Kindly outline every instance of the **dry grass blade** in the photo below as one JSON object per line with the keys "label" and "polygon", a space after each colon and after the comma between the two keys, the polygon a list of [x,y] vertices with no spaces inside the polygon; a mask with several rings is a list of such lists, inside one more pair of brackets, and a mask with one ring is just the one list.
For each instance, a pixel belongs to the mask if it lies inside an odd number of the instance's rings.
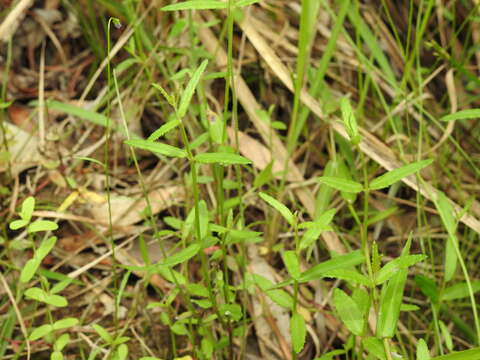
{"label": "dry grass blade", "polygon": [[20,0],[17,4],[13,10],[9,13],[0,26],[0,40],[7,42],[15,32],[17,28],[21,22],[25,14],[26,10],[30,8],[33,4],[33,0]]}

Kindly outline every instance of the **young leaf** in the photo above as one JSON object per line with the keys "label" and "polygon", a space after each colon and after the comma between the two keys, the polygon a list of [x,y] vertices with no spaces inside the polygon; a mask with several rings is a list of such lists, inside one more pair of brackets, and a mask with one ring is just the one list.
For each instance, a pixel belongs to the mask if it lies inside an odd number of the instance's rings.
{"label": "young leaf", "polygon": [[[440,298],[447,301],[465,298],[469,296],[469,291],[468,286],[466,282],[461,282],[449,287],[445,288]],[[480,280],[471,282],[472,289],[474,293],[480,291]]]}
{"label": "young leaf", "polygon": [[430,355],[427,344],[426,343],[424,339],[419,339],[418,343],[417,341],[416,354],[416,360],[430,360]]}
{"label": "young leaf", "polygon": [[432,163],[434,159],[429,159],[409,164],[400,168],[395,169],[384,174],[378,177],[372,181],[369,185],[369,189],[374,190],[382,189],[387,187],[399,181],[404,178],[409,176],[419,171]]}
{"label": "young leaf", "polygon": [[59,330],[69,328],[74,326],[78,324],[79,322],[80,321],[76,318],[68,317],[70,318],[66,318],[56,321],[53,325],[54,330]]}
{"label": "young leaf", "polygon": [[444,275],[445,281],[449,281],[453,278],[457,265],[457,253],[455,249],[458,244],[458,240],[456,236],[456,230],[457,224],[454,215],[455,213],[452,205],[444,193],[438,190],[437,194],[437,198],[434,202],[440,214],[440,216],[449,236],[447,240],[445,251],[445,268]]}
{"label": "young leaf", "polygon": [[446,346],[449,351],[452,351],[453,347],[453,341],[449,330],[443,321],[439,320],[440,329]]}
{"label": "young leaf", "polygon": [[227,165],[238,164],[243,165],[250,164],[252,161],[242,156],[237,154],[217,152],[213,152],[211,153],[203,153],[199,154],[194,157],[195,161],[202,163],[210,164],[215,163],[222,165]]}
{"label": "young leaf", "polygon": [[333,299],[336,310],[342,321],[351,332],[359,337],[363,333],[365,320],[361,310],[355,301],[343,291],[337,288],[334,291]]}
{"label": "young leaf", "polygon": [[[174,108],[176,107],[175,100],[174,96],[169,95],[167,91],[159,84],[152,84],[153,87],[160,91],[160,92],[165,98],[170,105]],[[149,139],[150,141],[150,138]]]}
{"label": "young leaf", "polygon": [[187,152],[183,150],[170,145],[151,141],[140,139],[136,139],[130,140],[125,141],[126,144],[136,148],[138,148],[160,154],[166,156],[172,157],[183,158],[187,156]]}
{"label": "young leaf", "polygon": [[66,307],[68,304],[68,302],[65,297],[59,295],[51,294],[47,294],[43,302],[44,302],[47,304],[57,307]]}
{"label": "young leaf", "polygon": [[347,132],[353,145],[357,145],[360,142],[361,138],[358,131],[358,125],[349,100],[347,97],[343,97],[340,102],[340,104],[342,115],[342,119],[344,123]]}
{"label": "young leaf", "polygon": [[285,251],[283,254],[283,260],[288,272],[293,279],[298,279],[300,276],[301,271],[300,270],[300,266],[298,258],[295,252],[296,251]]}
{"label": "young leaf", "polygon": [[344,280],[348,282],[348,283],[359,284],[369,287],[373,286],[370,279],[362,274],[355,270],[345,269],[338,269],[329,271],[324,274],[324,277],[329,278],[334,278]]}
{"label": "young leaf", "polygon": [[262,276],[253,273],[253,278],[255,282],[266,294],[270,299],[278,305],[287,309],[291,309],[293,305],[293,300],[290,294],[282,290],[274,289],[268,290],[274,286],[274,283],[267,279]]}
{"label": "young leaf", "polygon": [[31,280],[31,279],[34,275],[40,265],[41,261],[37,258],[33,258],[27,261],[21,272],[20,279],[21,283],[25,283]]}
{"label": "young leaf", "polygon": [[432,279],[423,275],[415,275],[414,280],[414,281],[420,289],[424,295],[428,297],[432,303],[436,304],[437,302],[438,304],[439,296],[439,291],[435,281]]}
{"label": "young leaf", "polygon": [[366,337],[368,338],[364,338],[362,342],[364,347],[368,350],[369,353],[375,356],[375,358],[382,360],[387,360],[385,353],[384,347],[381,340],[377,338],[373,337]]}
{"label": "young leaf", "polygon": [[108,344],[112,343],[113,339],[111,335],[109,334],[107,330],[100,325],[96,324],[92,324],[92,326],[94,329],[99,335],[102,338],[104,342]]}
{"label": "young leaf", "polygon": [[476,119],[480,118],[480,109],[465,109],[467,110],[462,110],[452,114],[449,114],[440,118],[440,121],[451,121],[467,119]]}
{"label": "young leaf", "polygon": [[28,223],[29,222],[23,219],[18,219],[11,222],[10,221],[9,228],[12,230],[17,230],[21,228],[26,226]]}
{"label": "young leaf", "polygon": [[395,275],[398,270],[405,269],[415,264],[424,260],[426,256],[421,254],[411,255],[402,256],[391,261],[384,265],[381,269],[376,275],[375,284],[379,285],[383,283]]}
{"label": "young leaf", "polygon": [[30,334],[29,339],[30,341],[34,341],[39,339],[43,337],[48,334],[54,330],[52,325],[48,324],[46,324],[34,329],[32,333]]}
{"label": "young leaf", "polygon": [[151,141],[153,142],[175,128],[181,123],[178,119],[173,119],[164,124],[158,129],[153,132],[147,139],[147,141]]}
{"label": "young leaf", "polygon": [[[177,112],[178,119],[182,119],[185,115],[187,111],[189,105],[194,93],[196,87],[208,63],[208,60],[204,60],[197,69],[194,73],[186,87],[182,95]],[[192,4],[196,3],[198,5],[202,1],[191,1]]]}
{"label": "young leaf", "polygon": [[295,311],[292,315],[290,322],[290,326],[292,343],[293,350],[298,354],[303,348],[305,343],[306,333],[306,326],[305,321],[302,315]]}
{"label": "young leaf", "polygon": [[275,209],[280,212],[280,213],[291,226],[294,226],[295,222],[295,218],[294,216],[288,208],[283,204],[269,195],[266,194],[260,191],[259,195],[262,199]]}
{"label": "young leaf", "polygon": [[39,259],[40,261],[44,259],[50,252],[53,248],[57,240],[57,237],[53,236],[43,241],[39,248],[37,249],[35,253],[35,257]]}
{"label": "young leaf", "polygon": [[318,177],[318,181],[323,184],[327,185],[335,189],[343,192],[352,193],[358,193],[362,191],[364,187],[360,183],[350,180],[339,177],[327,176]]}
{"label": "young leaf", "polygon": [[189,0],[191,1],[186,1],[173,4],[162,7],[160,10],[165,11],[193,10],[204,10],[221,9],[225,9],[228,3],[217,0]]}
{"label": "young leaf", "polygon": [[47,296],[46,292],[44,290],[37,287],[32,287],[34,288],[30,288],[25,291],[24,294],[26,297],[40,302],[44,302],[44,301]]}
{"label": "young leaf", "polygon": [[364,261],[364,257],[360,250],[356,250],[345,255],[338,256],[314,266],[308,270],[302,273],[298,281],[301,282],[307,282],[313,280],[317,280],[323,278],[329,272],[333,271],[338,269],[347,268],[358,265]]}
{"label": "young leaf", "polygon": [[163,261],[162,265],[170,267],[186,261],[193,257],[199,252],[201,248],[199,244],[191,244],[191,245],[175,254],[169,257]]}
{"label": "young leaf", "polygon": [[453,352],[450,354],[445,355],[432,358],[432,360],[468,360],[479,359],[480,357],[480,347],[476,347],[476,348],[468,350],[457,352]]}
{"label": "young leaf", "polygon": [[54,349],[57,351],[62,351],[65,346],[69,343],[70,339],[70,338],[69,334],[65,333],[66,334],[62,334],[55,342],[54,345]]}
{"label": "young leaf", "polygon": [[400,312],[400,308],[402,303],[404,289],[408,273],[408,269],[402,269],[397,272],[384,286],[381,293],[381,299],[378,322],[377,325],[377,336],[382,338],[386,337],[391,338],[394,336]]}
{"label": "young leaf", "polygon": [[22,204],[21,210],[20,214],[21,218],[27,222],[29,222],[31,219],[35,205],[35,198],[31,196],[30,196],[26,198]]}
{"label": "young leaf", "polygon": [[27,231],[30,233],[32,233],[44,231],[50,231],[57,230],[58,228],[58,224],[52,221],[46,220],[36,220],[28,226]]}

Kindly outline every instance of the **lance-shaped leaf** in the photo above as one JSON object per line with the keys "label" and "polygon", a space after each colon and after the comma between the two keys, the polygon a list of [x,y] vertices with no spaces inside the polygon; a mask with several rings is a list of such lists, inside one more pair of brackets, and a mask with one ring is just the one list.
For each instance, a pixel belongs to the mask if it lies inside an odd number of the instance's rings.
{"label": "lance-shaped leaf", "polygon": [[427,159],[404,166],[390,171],[378,177],[372,181],[369,185],[369,189],[374,190],[385,188],[417,172],[432,163],[434,159]]}
{"label": "lance-shaped leaf", "polygon": [[339,177],[327,176],[318,177],[318,181],[323,184],[327,185],[335,189],[343,192],[352,193],[358,193],[363,190],[363,186],[359,183],[354,181]]}

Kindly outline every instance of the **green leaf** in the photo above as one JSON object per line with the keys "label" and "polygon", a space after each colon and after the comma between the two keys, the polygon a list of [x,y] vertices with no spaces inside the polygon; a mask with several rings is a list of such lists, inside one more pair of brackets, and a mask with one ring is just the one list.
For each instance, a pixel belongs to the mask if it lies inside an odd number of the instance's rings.
{"label": "green leaf", "polygon": [[259,2],[262,0],[239,0],[235,3],[235,7],[239,7],[248,6]]}
{"label": "green leaf", "polygon": [[112,337],[105,328],[98,324],[92,324],[92,326],[94,329],[99,335],[103,340],[105,343],[110,344],[113,342],[113,338]]}
{"label": "green leaf", "polygon": [[118,346],[115,356],[116,360],[123,360],[127,359],[128,353],[128,346],[125,344],[120,344],[122,345]]}
{"label": "green leaf", "polygon": [[58,229],[58,224],[52,221],[46,220],[36,220],[28,226],[27,231],[30,233],[32,233],[44,231],[53,231]]}
{"label": "green leaf", "polygon": [[368,338],[364,338],[362,342],[364,347],[368,350],[369,353],[373,355],[378,359],[383,360],[387,360],[385,353],[384,347],[381,340],[374,337],[366,337]]}
{"label": "green leaf", "polygon": [[201,247],[199,244],[191,244],[191,245],[175,254],[171,256],[170,256],[162,262],[162,265],[165,266],[170,267],[186,261],[193,257],[200,251]]}
{"label": "green leaf", "polygon": [[350,141],[355,145],[359,143],[361,138],[358,131],[358,125],[349,100],[347,97],[343,97],[340,102],[340,104],[342,115],[342,119],[344,123],[347,132],[350,138]]}
{"label": "green leaf", "polygon": [[199,209],[199,216],[200,236],[200,241],[204,239],[207,235],[208,231],[209,218],[209,214],[207,206],[205,200],[201,200],[198,207]]}
{"label": "green leaf", "polygon": [[50,252],[53,248],[54,247],[57,240],[57,237],[53,236],[43,241],[40,246],[35,252],[35,257],[39,259],[40,261],[44,259]]}
{"label": "green leaf", "polygon": [[153,142],[175,128],[181,123],[178,119],[173,119],[164,124],[158,129],[151,134],[147,139],[147,141],[151,141]]}
{"label": "green leaf", "polygon": [[283,254],[283,260],[288,272],[293,279],[297,279],[300,277],[300,273],[301,273],[299,261],[295,251],[285,251]]}
{"label": "green leaf", "polygon": [[430,360],[430,355],[427,344],[426,343],[424,339],[419,339],[417,343],[416,350],[416,360]]}
{"label": "green leaf", "polygon": [[292,345],[293,349],[297,354],[300,353],[304,346],[306,337],[306,326],[305,321],[302,315],[295,311],[292,315],[290,322],[290,329],[291,333]]}
{"label": "green leaf", "polygon": [[320,234],[324,231],[328,231],[332,229],[328,224],[332,221],[334,216],[336,212],[336,209],[330,209],[322,214],[317,218],[303,235],[299,246],[300,250],[304,249],[308,247],[319,238]]}
{"label": "green leaf", "polygon": [[27,222],[30,222],[33,212],[35,205],[35,198],[31,196],[30,196],[26,198],[22,204],[22,205],[20,213],[21,218]]}
{"label": "green leaf", "polygon": [[24,283],[29,282],[34,275],[40,265],[41,261],[37,258],[33,258],[28,260],[21,272],[20,279],[21,282]]}
{"label": "green leaf", "polygon": [[47,295],[44,290],[37,287],[32,287],[34,288],[30,288],[25,291],[24,294],[26,297],[40,302],[44,302],[44,300]]}
{"label": "green leaf", "polygon": [[454,216],[455,212],[449,200],[443,192],[438,191],[436,200],[434,201],[435,205],[439,212],[440,216],[449,236],[447,240],[445,252],[445,266],[444,277],[447,282],[451,280],[455,273],[457,265],[457,253],[455,249],[458,245],[458,240],[456,236],[456,231],[457,223]]}
{"label": "green leaf", "polygon": [[237,154],[217,152],[212,152],[210,153],[203,153],[199,154],[194,157],[195,161],[202,163],[210,164],[214,163],[222,165],[226,165],[239,164],[244,165],[252,163],[250,160],[242,156]]}
{"label": "green leaf", "polygon": [[193,10],[221,9],[225,9],[228,4],[224,2],[217,0],[189,0],[191,1],[186,1],[173,4],[162,7],[160,10],[165,11]]}
{"label": "green leaf", "polygon": [[6,102],[0,101],[0,110],[2,110],[8,108],[13,102],[14,101],[10,101]]}
{"label": "green leaf", "polygon": [[[447,301],[465,298],[469,296],[468,286],[466,282],[461,282],[449,287],[445,288],[441,296],[441,300],[447,300]],[[480,291],[480,280],[471,282],[473,293]]]}
{"label": "green leaf", "polygon": [[329,278],[334,278],[347,281],[348,283],[359,284],[369,287],[373,286],[372,285],[370,279],[362,274],[355,270],[345,269],[338,269],[329,271],[324,274],[324,277]]}
{"label": "green leaf", "polygon": [[450,332],[447,327],[443,321],[439,320],[440,329],[446,346],[449,351],[452,351],[453,347],[453,341]]}
{"label": "green leaf", "polygon": [[242,317],[242,309],[240,305],[238,304],[220,304],[219,309],[220,313],[227,318],[231,318],[235,321],[239,321]]}
{"label": "green leaf", "polygon": [[125,141],[126,144],[136,148],[138,148],[160,154],[166,156],[172,157],[183,158],[187,156],[186,151],[170,145],[151,141],[140,139],[135,139],[133,140],[129,140]]}
{"label": "green leaf", "polygon": [[54,349],[57,351],[62,351],[65,346],[69,343],[70,339],[70,338],[69,334],[65,333],[66,334],[62,334],[55,342],[54,345]]}
{"label": "green leaf", "polygon": [[480,109],[465,109],[467,110],[462,110],[455,113],[446,115],[441,118],[440,117],[440,121],[451,121],[467,119],[476,119],[480,118]]}
{"label": "green leaf", "polygon": [[45,299],[44,302],[50,305],[58,307],[66,307],[68,304],[68,302],[66,298],[60,295],[52,294],[48,294]]}
{"label": "green leaf", "polygon": [[416,255],[410,255],[402,256],[391,261],[384,265],[381,269],[377,274],[375,280],[376,285],[380,285],[395,275],[398,270],[406,269],[411,266],[415,264],[424,260],[427,256],[420,254]]}
{"label": "green leaf", "polygon": [[59,351],[55,351],[51,353],[50,360],[64,360],[63,354]]}
{"label": "green leaf", "polygon": [[27,221],[23,219],[17,219],[19,220],[15,220],[11,222],[10,221],[9,228],[12,230],[17,230],[24,227],[28,224],[28,221]]}
{"label": "green leaf", "polygon": [[273,177],[272,171],[273,165],[273,161],[270,161],[265,168],[261,170],[259,174],[256,177],[254,181],[254,186],[255,188],[259,188],[271,181]]}
{"label": "green leaf", "polygon": [[293,305],[293,300],[290,294],[282,290],[275,289],[271,290],[274,285],[275,284],[261,275],[253,274],[253,278],[255,282],[266,294],[270,299],[278,305],[287,309],[291,309]]}
{"label": "green leaf", "polygon": [[56,110],[62,112],[90,121],[94,124],[106,127],[109,122],[107,117],[104,115],[91,110],[87,110],[76,106],[71,104],[63,103],[53,100],[48,100],[46,103],[47,107],[52,110]]}
{"label": "green leaf", "polygon": [[358,193],[363,190],[363,186],[359,183],[352,180],[345,179],[340,177],[326,176],[318,177],[318,181],[323,184],[327,185],[335,189],[343,192],[352,193]]}
{"label": "green leaf", "polygon": [[280,213],[291,226],[294,226],[295,222],[295,218],[294,216],[288,208],[283,204],[269,195],[262,192],[260,192],[259,195],[262,199],[275,209],[280,212]]}
{"label": "green leaf", "polygon": [[369,189],[374,190],[382,189],[387,187],[419,171],[432,163],[434,159],[428,159],[417,162],[409,164],[400,168],[395,169],[388,172],[378,177],[372,181],[369,185]]}
{"label": "green leaf", "polygon": [[[185,115],[189,106],[195,90],[206,67],[208,63],[208,60],[204,60],[197,69],[194,73],[186,87],[182,95],[177,112],[178,119],[182,119]],[[196,4],[198,5],[201,1],[192,1],[191,4]],[[174,4],[177,5],[179,4]]]}
{"label": "green leaf", "polygon": [[423,275],[415,275],[414,280],[417,285],[420,289],[424,295],[428,297],[432,303],[437,303],[439,299],[439,293],[438,288],[435,281],[432,279]]}
{"label": "green leaf", "polygon": [[468,360],[479,359],[480,357],[480,347],[479,347],[472,349],[458,352],[454,352],[450,354],[436,357],[432,358],[432,360]]}
{"label": "green leaf", "polygon": [[298,281],[301,282],[307,282],[313,280],[317,280],[323,278],[329,272],[339,269],[345,268],[349,268],[363,263],[364,259],[363,255],[360,250],[356,250],[345,255],[338,256],[314,266],[308,270],[302,273]]}
{"label": "green leaf", "polygon": [[48,324],[44,324],[46,325],[43,325],[34,329],[30,335],[29,338],[30,341],[34,341],[39,339],[50,333],[54,330],[52,325]]}
{"label": "green leaf", "polygon": [[362,312],[356,302],[341,289],[335,288],[333,296],[334,304],[338,314],[342,321],[351,332],[359,337],[363,333],[365,320]]}
{"label": "green leaf", "polygon": [[377,336],[382,338],[386,337],[391,338],[394,336],[400,312],[400,308],[402,303],[404,289],[408,273],[408,269],[402,269],[397,272],[387,283],[385,283],[382,289],[379,316],[377,326]]}
{"label": "green leaf", "polygon": [[53,325],[54,330],[59,330],[69,328],[74,326],[78,324],[79,322],[80,321],[76,318],[68,317],[70,318],[66,318],[56,321]]}
{"label": "green leaf", "polygon": [[168,94],[168,92],[159,84],[152,84],[152,86],[156,89],[160,91],[160,92],[165,98],[170,105],[174,108],[176,108],[175,97]]}

